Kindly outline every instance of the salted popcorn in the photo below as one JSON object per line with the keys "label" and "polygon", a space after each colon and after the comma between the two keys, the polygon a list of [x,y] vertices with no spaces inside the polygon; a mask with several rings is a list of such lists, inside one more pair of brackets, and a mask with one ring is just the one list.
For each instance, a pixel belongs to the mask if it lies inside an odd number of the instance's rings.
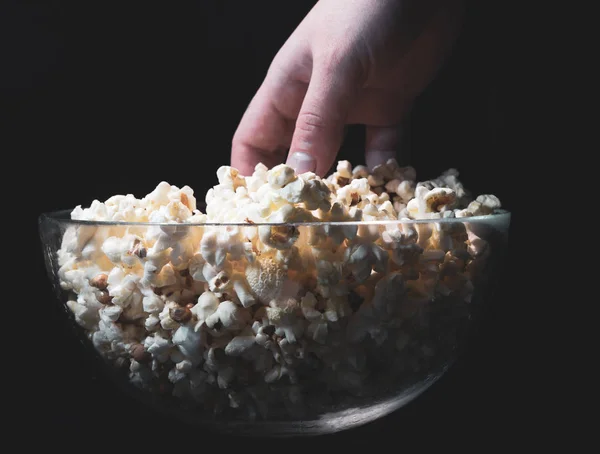
{"label": "salted popcorn", "polygon": [[165,389],[178,399],[189,399],[217,410],[223,405],[240,414],[266,418],[304,414],[311,405],[303,396],[302,389],[317,389],[322,402],[328,401],[327,392],[355,397],[379,387],[374,369],[386,370],[389,381],[401,383],[420,371],[431,371],[436,360],[442,366],[455,345],[458,322],[467,318],[478,280],[484,277],[492,246],[468,218],[500,214],[500,199],[488,193],[472,199],[453,169],[432,180],[417,183],[415,170],[390,161],[371,170],[340,160],[333,174],[324,179],[311,172],[299,174],[283,163],[270,169],[259,163],[251,176],[244,177],[235,169],[224,165],[217,170],[218,184],[206,193],[206,213],[199,212],[193,191],[188,185],[181,188],[162,182],[141,200],[130,194],[113,196],[104,202],[93,201],[89,208],[75,207],[72,220],[98,221],[98,225],[76,224],[66,229],[58,256],[60,286],[70,295],[66,304],[102,356],[125,367],[129,381],[146,390]]}

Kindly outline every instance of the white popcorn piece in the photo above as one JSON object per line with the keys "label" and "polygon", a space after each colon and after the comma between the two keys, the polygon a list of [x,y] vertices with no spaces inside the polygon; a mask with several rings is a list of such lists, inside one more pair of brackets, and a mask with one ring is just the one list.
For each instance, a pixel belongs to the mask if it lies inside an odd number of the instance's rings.
{"label": "white popcorn piece", "polygon": [[111,262],[117,265],[122,264],[126,266],[133,266],[140,260],[134,253],[134,247],[143,240],[135,235],[127,235],[121,238],[115,237],[110,237],[105,240],[101,248]]}
{"label": "white popcorn piece", "polygon": [[474,216],[487,215],[492,214],[493,212],[501,207],[500,201],[496,196],[492,195],[480,195],[472,202],[466,208],[467,212]]}
{"label": "white popcorn piece", "polygon": [[262,255],[253,263],[247,266],[245,275],[248,284],[253,293],[262,304],[267,304],[272,300],[277,299],[282,291],[283,285],[286,279],[287,272],[286,267],[281,264],[273,255]]}
{"label": "white popcorn piece", "polygon": [[472,256],[477,257],[481,255],[486,251],[487,247],[487,242],[478,236],[469,228],[467,228],[468,242],[468,246],[467,250]]}
{"label": "white popcorn piece", "polygon": [[366,178],[369,174],[369,172],[365,165],[359,165],[353,168],[352,175],[354,179],[361,178]]}
{"label": "white popcorn piece", "polygon": [[267,178],[268,168],[264,164],[260,163],[255,166],[253,174],[249,177],[246,178],[246,182],[249,193],[253,193],[257,191],[259,187],[267,182]]}
{"label": "white popcorn piece", "polygon": [[186,235],[186,237],[179,241],[174,245],[172,247],[170,255],[170,261],[172,266],[177,269],[186,269],[190,261],[194,257],[195,253],[196,240],[190,235]]}
{"label": "white popcorn piece", "polygon": [[155,329],[160,322],[160,318],[156,315],[151,315],[146,318],[146,319],[144,323],[145,328],[149,331],[151,331]]}
{"label": "white popcorn piece", "polygon": [[402,182],[398,179],[392,179],[385,184],[385,188],[388,193],[396,193],[399,187],[399,186]]}
{"label": "white popcorn piece", "polygon": [[230,273],[224,270],[217,272],[217,274],[208,281],[209,287],[211,291],[216,292],[222,293],[231,287],[231,282]]}
{"label": "white popcorn piece", "polygon": [[251,329],[248,328],[241,333],[230,341],[225,348],[225,353],[230,356],[239,356],[250,349],[256,344],[255,340],[255,336]]}
{"label": "white popcorn piece", "polygon": [[140,277],[134,274],[126,274],[122,268],[116,267],[108,274],[108,285],[107,289],[112,299],[112,303],[124,308],[132,304],[139,304],[142,300],[142,295],[137,287]]}
{"label": "white popcorn piece", "polygon": [[313,177],[314,174],[309,173],[303,174],[299,176],[305,180],[305,191],[306,195],[303,199],[303,203],[307,210],[311,211],[318,210],[327,211],[330,209],[331,203],[330,199],[331,191],[323,181]]}
{"label": "white popcorn piece", "polygon": [[202,358],[201,333],[195,331],[193,327],[186,325],[181,325],[175,332],[172,337],[172,341],[178,348],[181,353],[186,357],[191,360],[193,364],[198,364]]}
{"label": "white popcorn piece", "polygon": [[[345,239],[352,240],[356,237],[358,230],[357,226],[350,223],[346,225],[341,224],[337,225],[327,225],[323,226],[323,231],[325,236],[333,241],[335,245],[340,245]],[[333,222],[352,221],[360,221],[361,211],[354,211],[351,215],[339,202],[334,202],[326,220]]]}
{"label": "white popcorn piece", "polygon": [[370,174],[367,178],[367,180],[370,186],[373,187],[383,186],[384,184],[384,180],[383,176],[374,174]]}
{"label": "white popcorn piece", "polygon": [[221,267],[226,258],[226,252],[222,249],[218,247],[217,231],[213,231],[211,232],[207,232],[203,235],[200,246],[200,253],[204,260],[211,265],[215,267]]}
{"label": "white popcorn piece", "polygon": [[[290,248],[297,241],[299,234],[298,229],[290,225],[272,226],[262,225],[258,227],[258,234],[262,243],[272,248],[281,250]],[[316,220],[310,213],[303,209],[287,204],[271,214],[266,221],[270,223],[280,224],[312,221]]]}
{"label": "white popcorn piece", "polygon": [[191,309],[192,314],[197,318],[196,331],[200,329],[201,326],[205,321],[208,317],[215,313],[217,309],[219,304],[219,300],[214,293],[207,291],[198,297],[197,303]]}
{"label": "white popcorn piece", "polygon": [[101,308],[99,312],[100,316],[100,319],[108,323],[117,321],[123,311],[121,307],[114,305],[109,306],[105,306]]}
{"label": "white popcorn piece", "polygon": [[148,205],[157,207],[165,205],[169,203],[169,199],[168,195],[171,189],[171,185],[165,181],[161,181],[157,186],[152,192],[145,196],[144,200]]}
{"label": "white popcorn piece", "polygon": [[338,162],[336,170],[338,174],[342,177],[347,179],[351,179],[353,175],[352,174],[352,166],[350,162],[346,160],[347,161],[340,161]]}
{"label": "white popcorn piece", "polygon": [[186,374],[185,373],[180,371],[176,368],[174,368],[169,371],[168,375],[168,379],[173,383],[175,383],[179,382],[185,378],[186,378]]}
{"label": "white popcorn piece", "polygon": [[[207,285],[210,289],[212,281],[213,286],[216,285],[220,287],[224,284],[227,288],[228,281],[228,277],[232,274],[232,266],[230,262],[225,262],[221,268],[214,267],[207,263],[203,266],[202,273]],[[221,277],[225,277],[225,283],[222,279],[218,282],[215,281],[220,272],[221,273]]]}
{"label": "white popcorn piece", "polygon": [[241,175],[237,169],[227,166],[221,166],[217,171],[217,177],[220,185],[222,185],[226,187],[230,187],[234,190],[239,186],[245,185],[245,178]]}
{"label": "white popcorn piece", "polygon": [[300,319],[297,318],[296,313],[299,305],[297,301],[293,299],[288,299],[279,306],[269,307],[266,309],[269,323],[276,327],[276,333],[282,336],[285,336],[289,342],[296,342],[297,338],[300,337],[303,331],[303,325]]}
{"label": "white popcorn piece", "polygon": [[373,270],[380,273],[385,273],[388,267],[389,254],[375,243],[359,242],[348,248],[345,254],[345,263],[352,273],[356,282],[361,283],[367,280]]}
{"label": "white popcorn piece", "polygon": [[144,341],[144,346],[146,350],[154,357],[161,357],[161,355],[168,354],[169,350],[173,345],[169,339],[162,337],[158,332],[153,335],[149,335]]}
{"label": "white popcorn piece", "polygon": [[411,180],[405,180],[400,182],[396,188],[394,192],[399,196],[404,204],[408,203],[415,195],[415,183]]}
{"label": "white popcorn piece", "polygon": [[244,308],[248,308],[256,303],[256,300],[244,275],[240,273],[234,273],[231,278],[232,286],[234,290],[237,297]]}
{"label": "white popcorn piece", "polygon": [[196,253],[192,258],[189,263],[189,272],[193,279],[197,281],[203,282],[207,282],[207,280],[204,276],[203,271],[206,262],[201,253]]}
{"label": "white popcorn piece", "polygon": [[270,186],[275,189],[281,189],[298,178],[292,168],[284,164],[281,164],[274,167],[267,172],[267,180]]}
{"label": "white popcorn piece", "polygon": [[177,303],[171,301],[165,305],[163,309],[159,314],[160,324],[163,329],[168,330],[176,330],[181,325],[177,321],[173,320],[170,315],[171,311],[179,307]]}
{"label": "white popcorn piece", "polygon": [[143,295],[144,295],[142,300],[143,310],[148,313],[152,313],[161,312],[164,308],[164,303],[162,299],[151,290],[142,290]]}
{"label": "white popcorn piece", "polygon": [[382,177],[384,180],[388,181],[394,178],[394,171],[398,168],[398,164],[395,160],[388,163],[380,164],[373,167],[372,174]]}
{"label": "white popcorn piece", "polygon": [[280,196],[288,202],[293,204],[302,203],[308,195],[308,187],[305,182],[302,178],[297,178],[284,186],[280,191]]}
{"label": "white popcorn piece", "polygon": [[424,201],[426,206],[426,212],[437,212],[452,208],[454,204],[456,199],[456,195],[454,191],[450,189],[446,188],[435,188],[430,191],[426,193],[424,197]]}
{"label": "white popcorn piece", "polygon": [[66,304],[73,313],[75,317],[77,323],[81,326],[87,329],[93,329],[97,324],[99,320],[99,315],[98,310],[100,309],[95,307],[91,307],[78,303],[77,301],[69,300]]}
{"label": "white popcorn piece", "polygon": [[250,319],[250,317],[246,310],[237,306],[232,301],[222,301],[219,305],[214,313],[208,316],[205,321],[206,325],[213,330],[216,326],[221,325],[228,330],[238,330],[243,328]]}
{"label": "white popcorn piece", "polygon": [[144,265],[143,275],[139,283],[144,287],[152,287],[150,286],[161,287],[176,284],[175,273],[173,267],[169,264],[162,266],[148,260]]}

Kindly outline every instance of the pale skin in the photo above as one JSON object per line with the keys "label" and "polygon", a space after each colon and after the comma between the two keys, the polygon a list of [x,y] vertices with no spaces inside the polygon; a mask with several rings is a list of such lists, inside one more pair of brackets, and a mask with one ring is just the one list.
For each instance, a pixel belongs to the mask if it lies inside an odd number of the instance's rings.
{"label": "pale skin", "polygon": [[259,161],[270,167],[285,161],[299,172],[312,171],[324,177],[334,163],[342,143],[346,124],[364,124],[366,128],[365,163],[372,167],[400,154],[402,124],[409,113],[416,97],[424,90],[448,55],[460,29],[463,0],[320,0],[299,25],[276,55],[263,82],[245,112],[232,141],[231,165],[245,175],[250,175]]}

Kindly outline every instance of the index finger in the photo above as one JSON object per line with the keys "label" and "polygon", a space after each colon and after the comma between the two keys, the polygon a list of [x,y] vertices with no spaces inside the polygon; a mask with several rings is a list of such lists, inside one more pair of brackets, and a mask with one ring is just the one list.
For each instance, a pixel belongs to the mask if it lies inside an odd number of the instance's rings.
{"label": "index finger", "polygon": [[268,75],[247,108],[233,137],[231,155],[231,165],[236,168],[244,175],[251,175],[259,162],[270,168],[277,164],[284,162],[292,137],[295,121],[295,114],[299,109],[306,90],[305,86],[295,81],[284,81],[278,82]]}

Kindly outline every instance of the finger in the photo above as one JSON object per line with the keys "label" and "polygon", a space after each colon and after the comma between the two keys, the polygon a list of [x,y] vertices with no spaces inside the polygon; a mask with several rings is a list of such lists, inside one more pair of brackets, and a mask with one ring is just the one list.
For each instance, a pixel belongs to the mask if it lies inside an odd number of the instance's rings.
{"label": "finger", "polygon": [[377,165],[383,164],[388,160],[393,158],[397,159],[402,139],[402,130],[399,125],[388,127],[366,126],[365,156],[366,166],[371,169]]}
{"label": "finger", "polygon": [[407,116],[411,109],[414,102],[414,96],[405,90],[403,85],[398,81],[394,90],[383,89],[371,87],[367,87],[360,90],[354,103],[348,115],[347,122],[350,124],[361,124],[377,126],[388,126],[398,124]]}
{"label": "finger", "polygon": [[236,168],[244,175],[251,175],[259,162],[270,168],[279,163],[283,162],[290,144],[294,127],[293,116],[287,112],[297,112],[300,108],[306,89],[306,85],[293,81],[288,81],[283,77],[279,80],[271,73],[266,78],[249,105],[233,137],[231,155],[231,165]]}
{"label": "finger", "polygon": [[312,171],[322,176],[328,172],[335,160],[341,146],[347,115],[351,107],[360,84],[358,72],[344,66],[329,63],[325,65],[315,65],[304,101],[298,114],[287,163],[299,173]]}

